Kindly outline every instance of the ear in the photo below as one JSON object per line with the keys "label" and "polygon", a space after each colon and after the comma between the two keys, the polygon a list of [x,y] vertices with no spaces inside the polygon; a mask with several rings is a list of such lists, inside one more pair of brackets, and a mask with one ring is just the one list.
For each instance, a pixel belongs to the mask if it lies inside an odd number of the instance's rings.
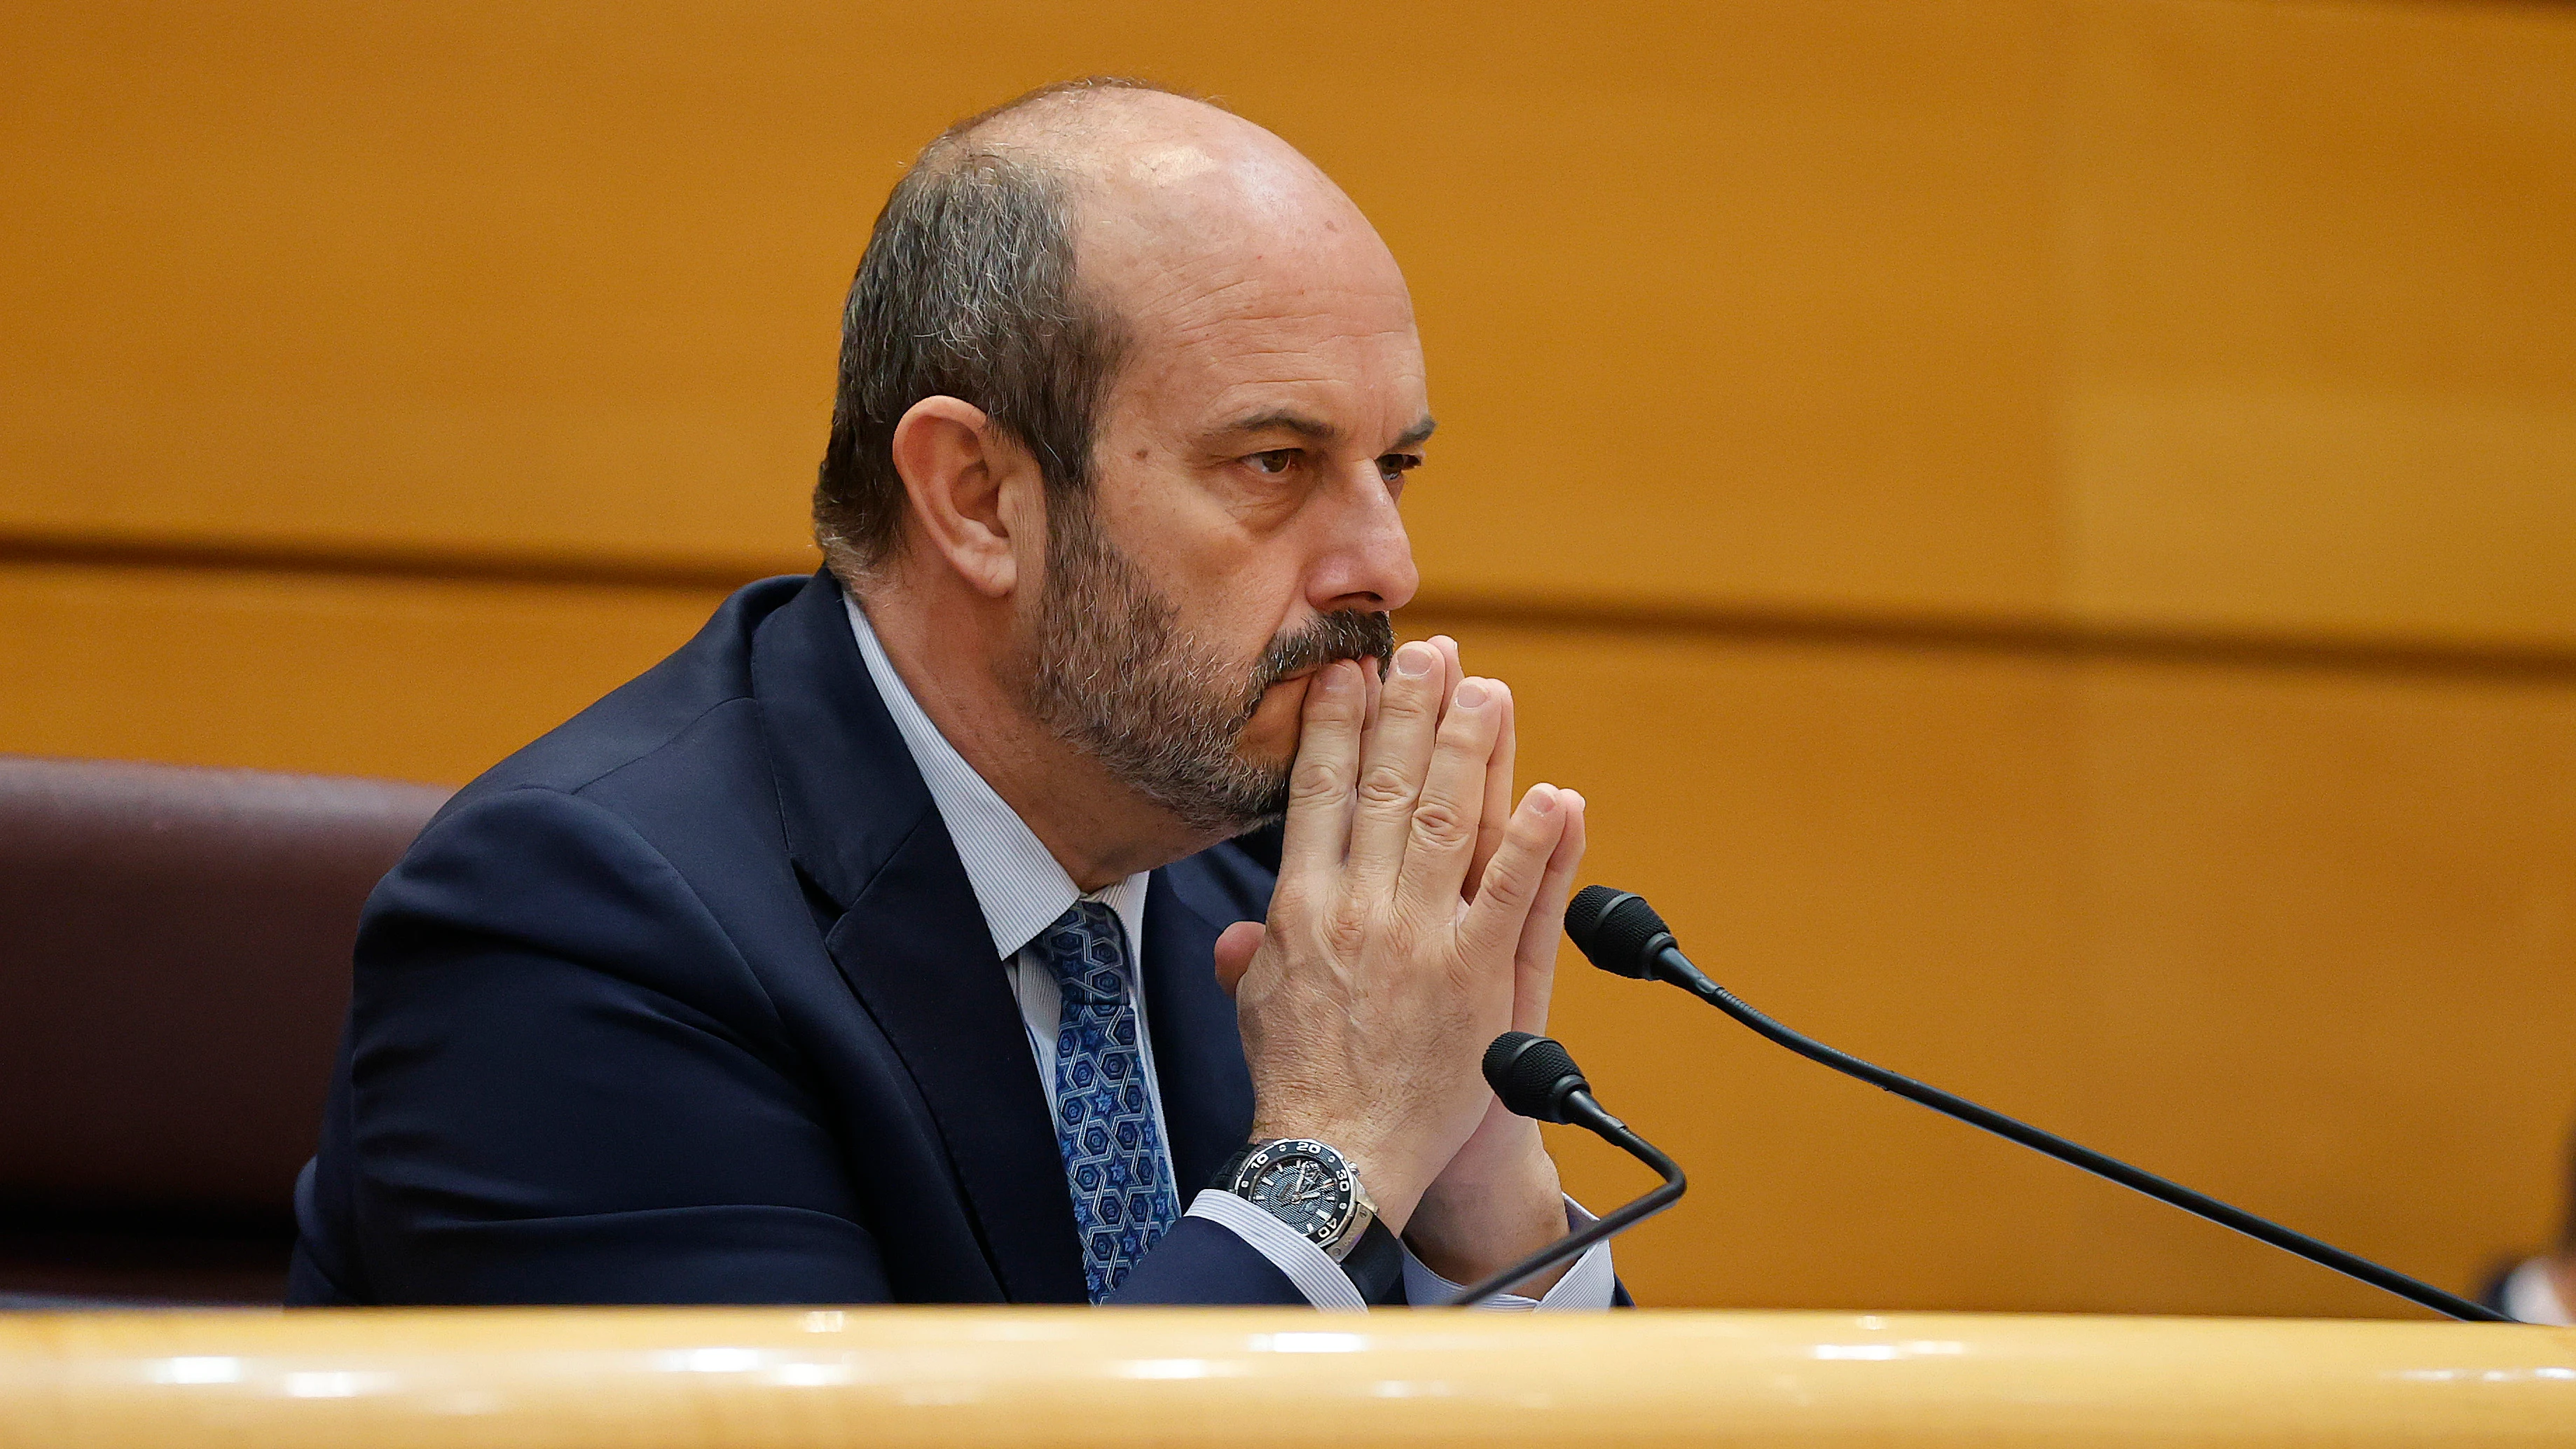
{"label": "ear", "polygon": [[896,425],[891,446],[892,459],[907,493],[911,519],[928,551],[948,564],[969,586],[988,597],[1003,598],[1014,592],[1022,562],[1018,550],[1043,539],[1043,487],[1034,459],[992,425],[985,411],[952,396],[931,396],[914,403]]}

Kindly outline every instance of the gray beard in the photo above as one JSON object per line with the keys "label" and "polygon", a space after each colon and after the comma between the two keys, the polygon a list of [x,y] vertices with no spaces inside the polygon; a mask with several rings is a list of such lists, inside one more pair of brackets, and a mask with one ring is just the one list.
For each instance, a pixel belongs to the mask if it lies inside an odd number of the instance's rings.
{"label": "gray beard", "polygon": [[1375,658],[1382,669],[1393,648],[1391,618],[1384,612],[1345,611],[1320,616],[1298,631],[1275,638],[1249,670],[1228,662],[1179,624],[1178,609],[1100,533],[1085,500],[1065,500],[1060,527],[1051,520],[1047,574],[1022,689],[1032,714],[1056,736],[1097,759],[1119,781],[1168,811],[1194,832],[1225,839],[1277,818],[1285,811],[1293,759],[1264,763],[1242,758],[1237,743],[1266,690],[1279,680],[1341,658]]}

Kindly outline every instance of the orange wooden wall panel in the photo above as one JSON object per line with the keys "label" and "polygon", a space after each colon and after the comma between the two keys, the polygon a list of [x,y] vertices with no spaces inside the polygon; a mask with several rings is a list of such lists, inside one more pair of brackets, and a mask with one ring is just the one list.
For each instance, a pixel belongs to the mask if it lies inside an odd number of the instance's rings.
{"label": "orange wooden wall panel", "polygon": [[[1467,26],[1437,42],[1443,78],[1363,149],[1324,129],[1316,151],[1383,223],[1419,297],[1443,436],[1409,503],[1431,591],[1707,606],[1743,603],[2000,612],[2044,611],[2055,596],[2056,511],[2049,456],[2048,123],[2055,17],[2047,5],[1996,3],[1848,7],[1733,3],[1676,11],[1628,6],[1574,26],[1560,9]],[[1313,123],[1283,108],[1278,123],[1303,142]],[[1532,44],[1531,32],[1564,33],[1569,44]]]}
{"label": "orange wooden wall panel", "polygon": [[260,6],[215,17],[152,4],[20,8],[5,73],[21,223],[0,245],[16,344],[0,362],[0,431],[26,461],[0,493],[0,528],[740,562],[747,572],[803,559],[801,510],[828,405],[836,302],[894,171],[941,123],[1027,85],[1091,69],[1139,71],[1220,95],[1312,151],[1378,218],[1418,286],[1454,459],[1426,476],[1416,514],[1436,585],[1704,600],[1745,597],[2039,609],[2053,586],[2046,441],[2044,7],[2013,0],[1844,14],[1774,1],[1710,7],[1685,23],[1640,6],[1569,32],[1553,9],[1316,7],[1297,28],[1367,36],[1387,67],[1291,67],[1234,37],[1254,8],[782,5],[748,13],[684,4],[580,13],[513,6]]}
{"label": "orange wooden wall panel", "polygon": [[2576,640],[2576,21],[2563,6],[2190,3],[2078,5],[2068,66],[2063,254],[2067,369],[2063,417],[2068,608],[2082,615],[2303,633]]}
{"label": "orange wooden wall panel", "polygon": [[1757,0],[1697,8],[1321,7],[1310,30],[1363,37],[1401,67],[1296,67],[1230,41],[1246,13],[1224,7],[777,6],[752,14],[666,1],[637,12],[464,7],[17,5],[0,58],[15,223],[1,236],[0,432],[17,461],[0,493],[0,529],[677,560],[751,573],[804,560],[800,509],[828,396],[833,307],[887,178],[940,121],[1028,83],[1094,68],[1137,70],[1216,92],[1313,151],[1376,215],[1416,280],[1450,436],[1414,507],[1427,576],[1437,592],[1638,604],[2045,614],[2239,628],[2557,641],[2576,637],[2562,570],[2576,467],[2575,20],[2546,6],[2149,0],[1982,0],[1830,8]]}
{"label": "orange wooden wall panel", "polygon": [[459,785],[688,640],[722,596],[720,591],[276,575],[245,571],[0,564],[0,749],[26,753],[123,758],[366,775]]}
{"label": "orange wooden wall panel", "polygon": [[[1524,775],[1580,782],[1600,828],[1588,875],[1649,893],[1710,972],[1782,1018],[1844,1047],[2462,1289],[2501,1254],[2554,1232],[2576,1079],[2554,1069],[2576,1014],[2576,683],[2166,662],[1498,628],[1459,621],[1470,658],[1514,681],[1529,717]],[[1694,1164],[1694,1199],[1630,1252],[1643,1278],[1683,1301],[2205,1312],[2390,1313],[2378,1295],[1805,1063],[1675,993],[1599,975],[1569,952],[1562,1026],[1623,1112]],[[1591,1197],[1634,1183],[1634,1167],[1588,1151],[1575,1178]]]}
{"label": "orange wooden wall panel", "polygon": [[[2119,664],[2086,670],[2087,931],[2077,970],[2102,1024],[2087,1070],[2146,1090],[2088,1095],[2080,1120],[2106,1150],[2133,1153],[2207,1189],[2453,1284],[2469,1284],[2512,1242],[2546,1243],[2558,1230],[2576,1109],[2576,1077],[2550,1042],[2576,1031],[2576,681]],[[2258,1252],[2226,1291],[2203,1277],[2210,1258],[2180,1236],[2145,1242],[2130,1270],[2155,1285],[2155,1306],[2190,1312],[2302,1287],[2312,1274]]]}
{"label": "orange wooden wall panel", "polygon": [[[1522,774],[1581,786],[1596,836],[1585,875],[1647,894],[1672,919],[1703,966],[1762,1006],[1846,1045],[2045,1115],[2067,1087],[2068,1001],[2045,986],[2073,955],[2077,819],[2063,787],[2075,771],[2074,698],[2059,666],[2014,656],[1935,656],[1801,644],[1459,624],[1470,666],[1513,680],[1524,709]],[[2069,1203],[2075,1185],[2040,1161],[1783,1053],[1674,991],[1599,974],[1568,949],[1556,1023],[1616,1109],[1690,1165],[1694,1192],[1668,1221],[1622,1250],[1650,1302],[1751,1304],[1790,1294],[1806,1305],[2048,1303],[2053,1293],[2022,1243]],[[1583,1145],[1570,1178],[1587,1202],[1635,1191],[1636,1166]]]}

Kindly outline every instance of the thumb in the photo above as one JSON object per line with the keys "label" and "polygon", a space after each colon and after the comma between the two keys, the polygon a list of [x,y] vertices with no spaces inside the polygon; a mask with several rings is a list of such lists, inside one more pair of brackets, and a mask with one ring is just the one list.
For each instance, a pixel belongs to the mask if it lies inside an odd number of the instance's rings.
{"label": "thumb", "polygon": [[1234,996],[1241,980],[1248,969],[1262,938],[1264,927],[1261,921],[1242,921],[1227,927],[1214,944],[1214,965],[1217,981],[1230,998]]}

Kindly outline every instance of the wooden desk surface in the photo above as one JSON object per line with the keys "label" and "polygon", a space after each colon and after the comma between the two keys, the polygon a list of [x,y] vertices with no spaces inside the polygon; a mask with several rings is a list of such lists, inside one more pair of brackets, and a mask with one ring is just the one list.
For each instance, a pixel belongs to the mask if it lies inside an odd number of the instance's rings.
{"label": "wooden desk surface", "polygon": [[0,1316],[0,1446],[95,1449],[158,1445],[427,1449],[442,1446],[782,1449],[786,1446],[1035,1446],[1540,1444],[1545,1445],[2560,1445],[2576,1444],[2576,1329],[2428,1323],[1985,1315],[1649,1312],[1541,1318],[1420,1312],[1347,1317],[1273,1311],[890,1310],[428,1310],[345,1313],[205,1312]]}

